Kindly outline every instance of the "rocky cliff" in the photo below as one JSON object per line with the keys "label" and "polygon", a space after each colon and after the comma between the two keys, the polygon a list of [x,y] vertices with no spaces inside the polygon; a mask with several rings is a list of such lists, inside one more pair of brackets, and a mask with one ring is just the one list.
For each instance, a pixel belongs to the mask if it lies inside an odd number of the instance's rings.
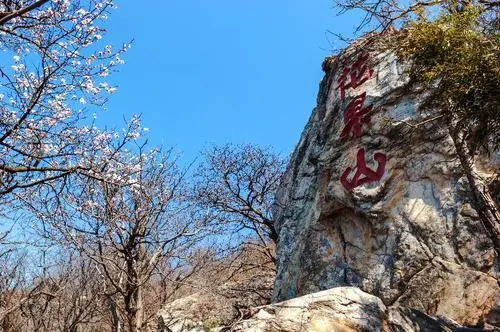
{"label": "rocky cliff", "polygon": [[[500,325],[500,311],[499,264],[494,242],[482,220],[448,128],[430,113],[420,110],[419,106],[427,94],[408,90],[404,67],[393,53],[380,51],[376,46],[359,41],[337,57],[327,59],[324,64],[325,76],[321,83],[317,103],[297,145],[278,191],[274,213],[279,239],[277,250],[278,272],[274,290],[275,302],[340,286],[353,286],[380,299],[384,306],[412,308],[432,316],[444,316],[465,326]],[[484,188],[498,180],[499,158],[475,156],[472,167],[475,177]]]}

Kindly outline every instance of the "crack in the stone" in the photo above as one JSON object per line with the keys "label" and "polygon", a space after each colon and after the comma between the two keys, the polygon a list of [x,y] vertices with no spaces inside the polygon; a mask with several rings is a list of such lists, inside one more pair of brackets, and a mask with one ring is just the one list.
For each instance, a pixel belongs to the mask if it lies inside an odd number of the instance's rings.
{"label": "crack in the stone", "polygon": [[341,226],[337,224],[336,228],[339,235],[339,237],[341,241],[343,258],[345,264],[344,271],[344,281],[345,285],[348,285],[348,277],[347,273],[348,269],[347,256],[346,251],[347,243],[344,236]]}
{"label": "crack in the stone", "polygon": [[406,288],[411,282],[413,278],[426,269],[431,265],[432,265],[432,261],[428,261],[425,265],[409,277],[407,281],[405,281],[405,285],[404,286],[405,290],[403,290],[399,296],[398,296],[392,301],[387,304],[388,306],[392,306],[393,305],[401,298],[406,294]]}

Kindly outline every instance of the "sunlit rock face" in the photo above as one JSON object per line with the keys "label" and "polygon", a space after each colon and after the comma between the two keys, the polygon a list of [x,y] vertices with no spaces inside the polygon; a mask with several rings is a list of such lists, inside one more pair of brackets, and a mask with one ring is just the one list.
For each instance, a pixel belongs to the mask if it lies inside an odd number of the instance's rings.
{"label": "sunlit rock face", "polygon": [[[354,286],[381,299],[386,306],[402,306],[416,309],[431,315],[442,315],[467,326],[479,325],[484,321],[499,324],[500,289],[498,285],[499,267],[493,244],[476,212],[468,184],[448,131],[433,116],[417,109],[425,95],[408,92],[404,87],[407,82],[403,66],[394,55],[363,44],[351,46],[341,57],[327,59],[324,66],[326,74],[321,83],[317,104],[296,147],[277,195],[274,214],[279,235],[277,251],[278,271],[273,300],[277,302],[338,286]],[[475,163],[476,170],[486,182],[499,172],[492,159]]]}
{"label": "sunlit rock face", "polygon": [[[372,332],[410,332],[433,331],[439,332],[458,331],[469,331],[455,322],[442,318],[431,317],[417,310],[399,307],[386,307],[378,297],[366,293],[354,287],[338,287],[288,300],[283,302],[261,307],[247,319],[234,324],[231,331],[259,332],[279,331],[296,332],[330,332],[334,331],[351,332],[367,331]],[[475,331],[479,329],[469,329]]]}

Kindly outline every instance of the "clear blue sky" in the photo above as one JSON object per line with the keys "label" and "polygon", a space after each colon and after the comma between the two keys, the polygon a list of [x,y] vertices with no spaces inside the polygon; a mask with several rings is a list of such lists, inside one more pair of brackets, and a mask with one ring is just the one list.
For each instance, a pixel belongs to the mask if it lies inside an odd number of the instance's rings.
{"label": "clear blue sky", "polygon": [[125,57],[126,63],[112,78],[119,88],[117,93],[111,96],[107,113],[99,115],[101,122],[113,127],[122,125],[122,114],[142,113],[144,126],[150,129],[150,142],[156,145],[174,146],[184,155],[184,163],[192,160],[202,148],[211,143],[252,143],[273,147],[276,151],[287,154],[292,151],[315,104],[319,81],[322,77],[321,62],[337,45],[332,45],[327,34],[327,30],[349,34],[356,22],[353,16],[337,16],[331,0],[186,0],[158,1],[118,1],[119,8],[113,12],[108,23],[107,40],[118,46],[133,38],[133,46]]}

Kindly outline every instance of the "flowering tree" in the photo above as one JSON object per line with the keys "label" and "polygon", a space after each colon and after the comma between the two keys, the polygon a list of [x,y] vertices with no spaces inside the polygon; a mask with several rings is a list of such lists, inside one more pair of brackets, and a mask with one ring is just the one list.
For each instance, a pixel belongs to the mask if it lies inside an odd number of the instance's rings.
{"label": "flowering tree", "polygon": [[103,289],[103,295],[107,299],[109,315],[113,331],[143,331],[151,318],[157,313],[144,306],[144,287],[150,284],[153,275],[158,275],[158,269],[166,263],[173,271],[184,266],[184,256],[188,255],[192,246],[201,234],[200,227],[185,214],[187,208],[182,193],[182,174],[177,167],[171,151],[165,152],[155,151],[143,152],[145,146],[137,146],[138,153],[134,155],[123,152],[117,154],[115,160],[130,163],[132,171],[112,181],[103,180],[83,175],[72,176],[66,190],[60,194],[57,201],[51,200],[44,205],[32,206],[43,221],[45,228],[55,230],[48,233],[61,244],[71,246],[96,263]]}
{"label": "flowering tree", "polygon": [[24,189],[50,183],[53,189],[56,182],[75,172],[96,176],[107,169],[117,151],[137,134],[138,124],[133,122],[124,136],[117,140],[116,134],[99,131],[93,124],[93,118],[88,116],[92,106],[104,104],[108,95],[117,89],[106,82],[106,77],[122,62],[121,55],[130,46],[126,44],[116,50],[110,45],[103,44],[101,39],[106,31],[101,25],[114,5],[111,0],[98,0],[78,1],[60,0],[42,1],[10,0],[0,2],[0,47],[4,63],[12,62],[10,66],[0,66],[0,201],[4,202],[25,193]]}
{"label": "flowering tree", "polygon": [[[102,25],[115,5],[111,0],[1,0],[0,5],[0,50],[3,64],[0,68],[0,207],[0,212],[9,213],[13,205],[20,203],[29,207],[41,217],[43,211],[61,221],[61,213],[69,204],[70,192],[76,193],[79,184],[95,181],[109,185],[126,185],[132,182],[136,168],[125,151],[126,145],[139,137],[141,128],[138,118],[133,118],[122,132],[102,131],[95,126],[92,112],[103,105],[116,88],[105,80],[123,62],[121,55],[131,46],[127,43],[117,49],[102,41],[105,31]],[[33,280],[29,280],[20,287],[7,284],[0,289],[2,324],[10,325],[9,319],[21,304],[38,305],[40,286]],[[22,297],[11,307],[6,301],[8,295]],[[34,311],[32,318],[45,316]],[[51,229],[40,223],[52,237]],[[79,318],[82,312],[72,311]],[[24,278],[28,274],[19,274]]]}

